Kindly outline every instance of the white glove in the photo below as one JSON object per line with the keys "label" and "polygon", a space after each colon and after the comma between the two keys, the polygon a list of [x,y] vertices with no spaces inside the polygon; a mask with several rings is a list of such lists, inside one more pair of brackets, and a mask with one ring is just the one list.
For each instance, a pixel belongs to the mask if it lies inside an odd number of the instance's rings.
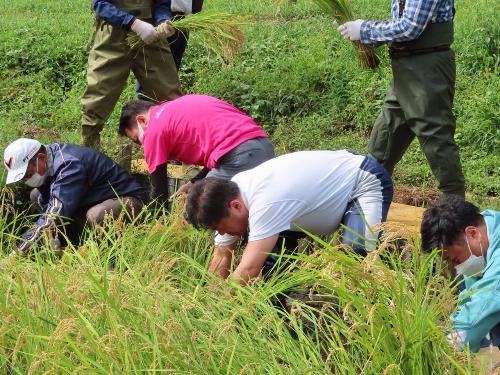
{"label": "white glove", "polygon": [[457,351],[463,351],[464,349],[465,335],[466,331],[453,331],[446,335],[446,338],[449,344]]}
{"label": "white glove", "polygon": [[170,22],[171,21],[167,21],[162,23],[157,27],[157,29],[158,37],[164,39],[165,39],[175,34],[176,30],[175,29]]}
{"label": "white glove", "polygon": [[135,32],[146,44],[150,44],[154,42],[158,39],[158,33],[154,27],[150,24],[146,22],[136,19],[131,26],[131,30]]}
{"label": "white glove", "polygon": [[337,28],[340,33],[341,33],[343,37],[352,41],[356,41],[361,39],[361,26],[364,21],[365,20],[359,19],[358,20],[347,22],[341,25]]}

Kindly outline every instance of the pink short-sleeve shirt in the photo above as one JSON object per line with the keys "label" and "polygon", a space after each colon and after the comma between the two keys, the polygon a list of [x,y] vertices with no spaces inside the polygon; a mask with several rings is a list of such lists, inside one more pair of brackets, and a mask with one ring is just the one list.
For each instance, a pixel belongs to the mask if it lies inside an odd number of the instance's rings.
{"label": "pink short-sleeve shirt", "polygon": [[264,131],[253,119],[230,104],[214,97],[203,95],[186,95],[179,98],[151,108],[149,121],[144,137],[144,152],[149,172],[153,173],[159,165],[166,163],[173,159],[189,164],[199,165],[210,168],[214,168],[220,158],[245,141],[260,137],[269,137]]}

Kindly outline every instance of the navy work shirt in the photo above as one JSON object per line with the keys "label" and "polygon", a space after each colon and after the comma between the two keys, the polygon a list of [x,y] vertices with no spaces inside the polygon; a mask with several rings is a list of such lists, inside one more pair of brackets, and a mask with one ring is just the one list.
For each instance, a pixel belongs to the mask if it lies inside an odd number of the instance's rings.
{"label": "navy work shirt", "polygon": [[[112,25],[112,26],[124,29],[129,30],[132,23],[135,19],[134,15],[123,11],[118,8],[108,0],[92,0],[92,4],[97,16]],[[171,11],[171,0],[153,0],[153,11],[155,23],[157,25],[171,19],[173,15]]]}
{"label": "navy work shirt", "polygon": [[35,223],[35,228],[29,231],[23,235],[23,240],[18,246],[21,251],[27,251],[39,237],[43,229],[54,225],[57,218],[72,218],[77,211],[87,209],[108,199],[119,197],[133,197],[145,202],[147,201],[147,194],[145,189],[140,185],[120,166],[110,158],[99,152],[89,148],[68,144],[48,144],[46,148],[48,163],[47,178],[42,186],[38,188],[40,192],[39,204],[42,208],[42,214]]}

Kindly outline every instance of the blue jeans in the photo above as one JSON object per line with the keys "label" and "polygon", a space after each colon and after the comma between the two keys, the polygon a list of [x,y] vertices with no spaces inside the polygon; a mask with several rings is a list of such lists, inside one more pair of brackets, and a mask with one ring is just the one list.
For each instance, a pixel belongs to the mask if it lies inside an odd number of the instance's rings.
{"label": "blue jeans", "polygon": [[386,220],[393,195],[393,185],[392,180],[385,168],[372,157],[367,156],[361,165],[357,180],[357,185],[354,190],[351,201],[347,205],[343,219],[341,224],[343,229],[342,239],[342,243],[351,246],[355,252],[361,255],[366,256],[368,252],[375,249],[377,245],[379,235],[379,231],[373,229],[374,225],[382,223]]}

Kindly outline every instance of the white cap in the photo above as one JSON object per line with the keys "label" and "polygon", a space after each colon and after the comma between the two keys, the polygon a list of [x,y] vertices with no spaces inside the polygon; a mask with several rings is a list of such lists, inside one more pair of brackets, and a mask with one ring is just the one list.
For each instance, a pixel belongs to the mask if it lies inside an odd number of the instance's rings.
{"label": "white cap", "polygon": [[8,173],[7,175],[6,184],[14,183],[20,180],[25,176],[29,161],[33,158],[40,149],[42,145],[39,141],[33,139],[21,138],[8,145],[4,152],[4,165],[7,169]]}

